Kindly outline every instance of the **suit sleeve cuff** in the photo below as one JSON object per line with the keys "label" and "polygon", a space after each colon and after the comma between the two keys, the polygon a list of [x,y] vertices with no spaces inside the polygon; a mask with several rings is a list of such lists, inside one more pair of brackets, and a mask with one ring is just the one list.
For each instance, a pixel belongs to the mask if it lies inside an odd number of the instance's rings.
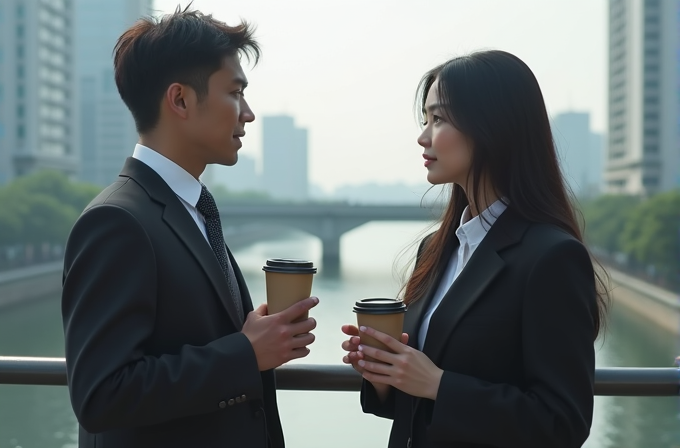
{"label": "suit sleeve cuff", "polygon": [[228,407],[233,399],[233,403],[240,403],[251,400],[263,398],[263,389],[262,378],[254,351],[252,345],[247,337],[242,333],[238,332],[233,334],[226,336],[213,343],[228,346],[233,356],[229,357],[229,365],[225,366],[225,373],[224,377],[217,400],[220,408],[224,408],[221,402],[225,401]]}
{"label": "suit sleeve cuff", "polygon": [[370,382],[365,380],[362,382],[361,397],[361,403],[363,412],[373,414],[377,416],[393,420],[395,412],[395,392],[394,388],[390,388],[389,393],[385,401],[383,403],[379,398],[376,390]]}

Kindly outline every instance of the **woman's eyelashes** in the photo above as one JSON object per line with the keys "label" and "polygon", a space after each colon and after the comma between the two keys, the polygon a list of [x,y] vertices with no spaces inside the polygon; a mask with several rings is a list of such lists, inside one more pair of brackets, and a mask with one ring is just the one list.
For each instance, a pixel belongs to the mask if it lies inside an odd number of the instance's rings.
{"label": "woman's eyelashes", "polygon": [[[437,124],[443,121],[443,120],[440,116],[436,115],[432,115],[432,117],[431,122],[436,125]],[[423,127],[426,127],[429,123],[430,122],[428,119],[424,119],[421,123]]]}

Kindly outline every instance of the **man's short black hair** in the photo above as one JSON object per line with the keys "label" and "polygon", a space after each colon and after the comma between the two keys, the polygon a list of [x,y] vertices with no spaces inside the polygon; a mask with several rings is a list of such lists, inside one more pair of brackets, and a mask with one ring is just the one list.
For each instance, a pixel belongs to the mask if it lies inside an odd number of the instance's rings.
{"label": "man's short black hair", "polygon": [[156,126],[159,119],[161,101],[168,87],[175,82],[188,85],[194,89],[200,100],[208,94],[208,81],[211,75],[220,69],[225,57],[243,54],[257,62],[260,56],[260,47],[253,37],[253,29],[246,21],[232,27],[201,12],[177,7],[176,11],[157,20],[150,18],[141,19],[121,35],[114,49],[115,80],[121,97],[133,115],[137,130],[141,134],[148,132]]}

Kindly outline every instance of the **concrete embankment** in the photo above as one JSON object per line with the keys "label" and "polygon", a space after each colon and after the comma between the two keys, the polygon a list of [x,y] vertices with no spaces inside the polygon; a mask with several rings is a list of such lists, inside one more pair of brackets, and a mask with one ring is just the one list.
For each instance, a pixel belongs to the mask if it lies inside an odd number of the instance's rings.
{"label": "concrete embankment", "polygon": [[28,300],[55,294],[61,289],[63,262],[59,261],[50,263],[27,267],[8,271],[0,272],[0,307],[11,305]]}
{"label": "concrete embankment", "polygon": [[[62,280],[63,261],[55,262],[0,272],[0,308],[11,305],[48,296],[54,296],[60,293]],[[225,239],[229,240],[229,245],[232,250],[238,250],[260,241],[283,237],[287,234],[287,231],[265,227],[254,226],[248,229],[225,229]]]}
{"label": "concrete embankment", "polygon": [[670,332],[680,335],[680,294],[669,291],[625,274],[609,267],[605,267],[611,278],[614,306],[624,306],[654,324]]}

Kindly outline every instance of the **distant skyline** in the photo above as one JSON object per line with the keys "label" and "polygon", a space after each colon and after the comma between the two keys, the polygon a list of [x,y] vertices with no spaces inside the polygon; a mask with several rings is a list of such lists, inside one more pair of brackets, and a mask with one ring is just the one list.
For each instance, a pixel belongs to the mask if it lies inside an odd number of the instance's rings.
{"label": "distant skyline", "polygon": [[[309,182],[329,190],[344,184],[395,183],[417,184],[425,182],[426,174],[416,140],[420,131],[413,114],[413,101],[416,86],[423,73],[451,57],[480,49],[500,49],[514,53],[530,66],[540,83],[551,116],[568,111],[590,112],[592,130],[602,132],[606,129],[607,5],[606,0],[477,0],[473,2],[465,0],[349,0],[333,3],[310,0],[234,0],[227,3],[215,0],[194,0],[193,7],[232,24],[243,18],[255,24],[264,55],[257,67],[246,69],[250,84],[245,94],[257,116],[256,122],[247,126],[242,154],[256,158],[261,163],[261,118],[266,115],[286,114],[294,116],[297,124],[309,130]],[[175,0],[154,0],[155,14],[172,12],[179,2]]]}
{"label": "distant skyline", "polygon": [[558,151],[558,155],[564,176],[576,196],[582,198],[593,197],[599,195],[603,189],[604,148],[601,134],[593,133],[590,127],[590,114],[583,112],[564,112],[553,117],[551,124],[553,135]]}

